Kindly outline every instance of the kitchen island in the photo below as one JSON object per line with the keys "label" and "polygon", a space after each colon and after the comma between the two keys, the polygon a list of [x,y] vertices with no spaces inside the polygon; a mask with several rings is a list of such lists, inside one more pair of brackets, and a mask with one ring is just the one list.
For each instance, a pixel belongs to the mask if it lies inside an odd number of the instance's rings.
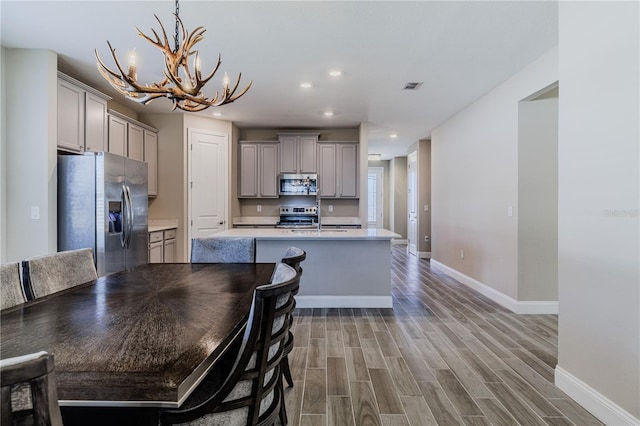
{"label": "kitchen island", "polygon": [[382,229],[339,229],[331,230],[301,229],[256,229],[236,228],[216,234],[221,237],[250,237],[256,239],[256,262],[279,262],[289,246],[295,246],[307,251],[307,258],[301,265],[304,271],[301,280],[299,293],[296,297],[298,307],[304,308],[319,307],[342,307],[375,308],[392,306],[391,289],[391,240],[401,236],[390,231]]}

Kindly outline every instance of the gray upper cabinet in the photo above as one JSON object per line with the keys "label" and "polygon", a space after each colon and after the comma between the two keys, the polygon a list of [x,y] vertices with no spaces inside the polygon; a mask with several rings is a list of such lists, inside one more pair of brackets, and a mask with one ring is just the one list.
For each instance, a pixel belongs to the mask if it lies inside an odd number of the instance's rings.
{"label": "gray upper cabinet", "polygon": [[329,144],[323,143],[318,145],[318,150],[319,162],[318,169],[319,189],[321,197],[336,197],[337,191],[337,186],[336,181],[337,175],[337,171],[336,167],[337,163],[337,151],[336,144]]}
{"label": "gray upper cabinet", "polygon": [[318,134],[279,134],[280,150],[280,173],[317,173],[317,161],[316,156],[317,150]]}
{"label": "gray upper cabinet", "polygon": [[110,114],[108,123],[108,152],[125,157],[127,153],[127,121],[119,117]]}
{"label": "gray upper cabinet", "polygon": [[107,105],[106,100],[88,92],[85,95],[85,137],[86,141],[85,148],[86,151],[101,152],[106,150],[108,138]]}
{"label": "gray upper cabinet", "polygon": [[318,175],[320,182],[319,189],[322,197],[327,198],[358,198],[358,144],[350,142],[338,143],[324,143],[318,143],[319,169]]}
{"label": "gray upper cabinet", "polygon": [[62,73],[58,73],[57,96],[57,147],[61,150],[78,153],[86,151],[104,151],[107,133],[107,102],[109,97]]}
{"label": "gray upper cabinet", "polygon": [[128,123],[127,136],[127,157],[136,160],[140,161],[144,161],[144,135],[142,127],[136,125],[132,123]]}
{"label": "gray upper cabinet", "polygon": [[238,186],[239,190],[238,195],[239,198],[275,198],[279,197],[277,183],[279,152],[279,145],[275,142],[240,142],[239,147],[239,182]]}

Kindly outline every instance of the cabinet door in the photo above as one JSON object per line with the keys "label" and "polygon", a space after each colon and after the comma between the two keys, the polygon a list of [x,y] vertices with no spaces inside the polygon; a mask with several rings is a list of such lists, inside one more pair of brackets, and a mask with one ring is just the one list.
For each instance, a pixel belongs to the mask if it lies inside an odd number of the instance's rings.
{"label": "cabinet door", "polygon": [[85,150],[88,151],[98,152],[105,151],[107,139],[107,102],[103,99],[90,93],[86,93],[85,100]]}
{"label": "cabinet door", "polygon": [[338,197],[353,198],[358,196],[358,157],[357,153],[358,149],[358,144],[338,144],[338,174],[339,190]]}
{"label": "cabinet door", "polygon": [[143,128],[128,122],[128,128],[127,135],[128,133],[127,146],[127,157],[136,160],[140,161],[144,161],[144,143]]}
{"label": "cabinet door", "polygon": [[109,124],[108,128],[109,132],[108,137],[108,152],[126,157],[127,128],[127,122],[117,117],[110,115],[109,118]]}
{"label": "cabinet door", "polygon": [[277,181],[278,169],[278,144],[259,144],[259,173],[260,197],[278,197],[278,185]]}
{"label": "cabinet door", "polygon": [[299,138],[298,149],[299,152],[298,173],[316,173],[317,169],[316,163],[317,143],[317,136],[303,136]]}
{"label": "cabinet door", "polygon": [[84,111],[85,91],[63,80],[58,80],[57,101],[57,143],[58,147],[69,151],[80,152],[84,152]]}
{"label": "cabinet door", "polygon": [[149,246],[149,263],[164,263],[164,244],[163,240],[158,242],[152,243]]}
{"label": "cabinet door", "polygon": [[286,136],[279,139],[280,145],[280,173],[298,173],[298,138]]}
{"label": "cabinet door", "polygon": [[163,259],[164,263],[175,263],[176,261],[176,240],[174,239],[167,239],[169,240],[164,240],[164,257]]}
{"label": "cabinet door", "polygon": [[239,197],[258,197],[258,184],[257,180],[258,176],[258,144],[240,144],[239,191]]}
{"label": "cabinet door", "polygon": [[319,181],[319,190],[322,197],[336,197],[336,144],[318,144],[319,160],[319,171],[318,175]]}
{"label": "cabinet door", "polygon": [[158,183],[157,185],[158,177],[157,169],[158,157],[158,135],[155,133],[145,129],[144,132],[144,160],[148,166],[148,196],[157,196],[158,192]]}

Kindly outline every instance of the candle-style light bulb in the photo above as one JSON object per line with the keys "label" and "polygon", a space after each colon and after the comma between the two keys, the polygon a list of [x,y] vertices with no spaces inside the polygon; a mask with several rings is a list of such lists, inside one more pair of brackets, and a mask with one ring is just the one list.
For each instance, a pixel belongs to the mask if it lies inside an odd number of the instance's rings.
{"label": "candle-style light bulb", "polygon": [[196,54],[195,60],[194,61],[194,65],[196,72],[200,73],[201,69],[201,62],[200,57]]}
{"label": "candle-style light bulb", "polygon": [[135,49],[129,53],[128,58],[128,66],[127,75],[134,80],[138,79],[137,78],[136,62],[136,58]]}
{"label": "candle-style light bulb", "polygon": [[230,80],[227,73],[225,72],[223,79],[223,86],[226,92],[226,89],[227,91],[230,83]]}

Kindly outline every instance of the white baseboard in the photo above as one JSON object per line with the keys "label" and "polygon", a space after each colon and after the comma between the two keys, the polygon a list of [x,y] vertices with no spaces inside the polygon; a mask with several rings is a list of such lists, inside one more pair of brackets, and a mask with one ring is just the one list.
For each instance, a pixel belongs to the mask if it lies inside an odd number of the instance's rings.
{"label": "white baseboard", "polygon": [[518,301],[516,313],[521,314],[551,314],[558,315],[558,301]]}
{"label": "white baseboard", "polygon": [[296,295],[296,307],[299,308],[392,308],[392,296],[312,296]]}
{"label": "white baseboard", "polygon": [[430,259],[431,257],[431,252],[418,252],[417,255],[418,258],[426,258]]}
{"label": "white baseboard", "polygon": [[392,245],[406,245],[408,244],[408,240],[406,239],[392,239],[391,242]]}
{"label": "white baseboard", "polygon": [[430,264],[465,285],[480,293],[509,310],[518,314],[558,314],[558,301],[519,301],[498,291],[491,287],[448,266],[441,263],[434,259],[430,259]]}
{"label": "white baseboard", "polygon": [[631,426],[636,425],[640,425],[640,420],[606,397],[570,373],[559,366],[555,367],[555,385],[577,402],[593,415],[606,424],[620,426],[627,425]]}

